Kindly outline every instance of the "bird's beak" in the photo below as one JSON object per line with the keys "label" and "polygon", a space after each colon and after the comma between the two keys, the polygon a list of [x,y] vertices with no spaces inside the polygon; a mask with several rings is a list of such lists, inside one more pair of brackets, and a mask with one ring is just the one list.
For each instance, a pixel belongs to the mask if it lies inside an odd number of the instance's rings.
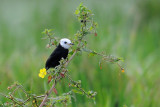
{"label": "bird's beak", "polygon": [[71,45],[75,45],[72,43],[68,44]]}

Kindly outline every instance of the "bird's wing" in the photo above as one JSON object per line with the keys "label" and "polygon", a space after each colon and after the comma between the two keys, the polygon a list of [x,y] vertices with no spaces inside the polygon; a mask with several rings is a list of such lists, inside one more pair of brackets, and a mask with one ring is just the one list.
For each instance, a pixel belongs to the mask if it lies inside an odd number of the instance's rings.
{"label": "bird's wing", "polygon": [[53,52],[52,53],[49,58],[48,58],[46,62],[46,66],[45,66],[47,70],[51,67],[54,67],[58,65],[59,63],[60,58],[61,60],[61,55],[60,51],[56,50]]}

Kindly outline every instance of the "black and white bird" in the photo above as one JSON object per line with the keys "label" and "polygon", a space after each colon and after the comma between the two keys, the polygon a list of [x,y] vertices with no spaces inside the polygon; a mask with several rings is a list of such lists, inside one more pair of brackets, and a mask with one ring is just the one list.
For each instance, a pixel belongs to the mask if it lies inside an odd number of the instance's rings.
{"label": "black and white bird", "polygon": [[47,71],[49,68],[53,68],[59,65],[60,63],[59,62],[62,58],[66,59],[68,55],[69,49],[71,46],[72,45],[74,44],[71,42],[72,41],[66,38],[62,38],[64,39],[61,39],[59,44],[56,48],[51,54],[47,60],[46,63],[45,67]]}

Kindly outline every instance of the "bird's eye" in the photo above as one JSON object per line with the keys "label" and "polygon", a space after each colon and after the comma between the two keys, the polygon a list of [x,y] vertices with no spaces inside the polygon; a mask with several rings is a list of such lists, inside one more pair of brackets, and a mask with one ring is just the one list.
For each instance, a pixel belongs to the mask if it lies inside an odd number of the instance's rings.
{"label": "bird's eye", "polygon": [[67,42],[63,42],[66,44],[67,44]]}

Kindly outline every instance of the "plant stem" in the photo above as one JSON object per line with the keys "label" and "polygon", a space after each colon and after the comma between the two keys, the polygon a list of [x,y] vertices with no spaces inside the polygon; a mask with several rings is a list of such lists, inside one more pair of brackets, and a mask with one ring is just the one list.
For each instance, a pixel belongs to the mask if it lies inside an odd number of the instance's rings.
{"label": "plant stem", "polygon": [[[80,39],[78,44],[77,47],[77,48],[73,54],[67,62],[66,61],[65,67],[65,69],[74,57],[78,51],[82,40],[85,34],[84,35],[84,30],[82,25],[82,35],[81,39]],[[51,92],[52,92],[53,88],[55,88],[55,86],[57,82],[56,78],[55,81],[48,93],[46,94],[44,98],[39,107],[43,107],[43,106],[45,103],[47,99]]]}
{"label": "plant stem", "polygon": [[42,102],[39,107],[43,107],[43,106],[45,103],[48,97],[52,91],[54,89],[57,82],[56,78],[55,81],[48,93],[47,92]]}
{"label": "plant stem", "polygon": [[[55,81],[48,93],[46,94],[42,102],[39,107],[43,107],[43,106],[47,99],[50,94],[55,86],[57,81],[55,79]],[[65,67],[65,69],[74,57],[78,51],[79,50],[75,50],[75,51],[68,61],[66,62]],[[82,39],[79,41],[79,43],[77,47],[79,47]]]}

